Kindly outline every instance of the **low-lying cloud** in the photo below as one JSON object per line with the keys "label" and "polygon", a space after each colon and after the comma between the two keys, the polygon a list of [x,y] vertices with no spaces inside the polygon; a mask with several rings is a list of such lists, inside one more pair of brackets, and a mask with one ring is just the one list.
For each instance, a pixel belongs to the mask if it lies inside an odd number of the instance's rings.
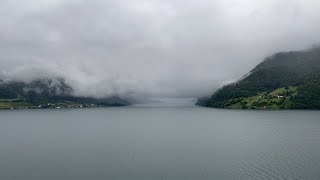
{"label": "low-lying cloud", "polygon": [[0,2],[0,74],[2,79],[30,81],[37,78],[46,77],[63,77],[72,85],[77,95],[94,96],[101,97],[115,94],[136,97],[195,97],[209,94],[223,84],[235,80],[250,70],[265,57],[275,52],[304,49],[320,42],[320,0],[261,0],[257,1],[249,0],[192,0],[72,0],[68,1],[58,0],[25,1],[21,0],[5,0]]}

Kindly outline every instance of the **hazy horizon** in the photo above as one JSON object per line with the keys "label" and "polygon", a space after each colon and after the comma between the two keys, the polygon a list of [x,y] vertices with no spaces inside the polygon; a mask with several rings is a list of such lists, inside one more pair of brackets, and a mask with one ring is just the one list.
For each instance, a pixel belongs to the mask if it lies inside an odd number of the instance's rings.
{"label": "hazy horizon", "polygon": [[110,0],[106,1],[98,0],[73,0],[69,1],[57,0],[30,1],[12,0],[5,0],[0,2],[0,79],[20,81],[28,81],[39,78],[63,77],[75,89],[75,95],[100,97],[113,95],[128,96],[137,98],[194,97],[200,97],[210,94],[222,85],[236,80],[245,74],[265,58],[277,52],[305,49],[320,43],[319,31],[320,27],[320,1],[314,0],[285,0],[281,1],[273,0],[262,0],[258,1],[244,0],[219,0],[215,1],[205,0],[196,1],[166,0]]}

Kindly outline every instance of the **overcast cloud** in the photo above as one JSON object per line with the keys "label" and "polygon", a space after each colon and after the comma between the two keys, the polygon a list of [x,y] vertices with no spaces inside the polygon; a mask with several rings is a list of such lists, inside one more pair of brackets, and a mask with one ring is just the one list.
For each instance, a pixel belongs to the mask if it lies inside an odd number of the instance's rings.
{"label": "overcast cloud", "polygon": [[63,77],[74,87],[77,95],[97,96],[101,97],[115,94],[139,97],[197,97],[210,94],[221,85],[236,80],[247,72],[269,55],[275,52],[304,49],[320,42],[320,0],[314,0],[135,0],[0,0],[0,77],[4,79],[29,81],[41,77]]}

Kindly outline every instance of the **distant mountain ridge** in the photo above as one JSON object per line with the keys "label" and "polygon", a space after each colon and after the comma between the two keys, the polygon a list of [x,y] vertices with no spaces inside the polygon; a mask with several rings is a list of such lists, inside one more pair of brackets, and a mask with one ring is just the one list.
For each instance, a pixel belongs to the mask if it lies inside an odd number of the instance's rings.
{"label": "distant mountain ridge", "polygon": [[198,99],[198,105],[219,108],[223,108],[262,109],[320,109],[320,46],[307,50],[303,51],[281,52],[267,58],[253,69],[249,74],[238,82],[226,85],[215,92],[210,98],[202,100]]}
{"label": "distant mountain ridge", "polygon": [[58,78],[54,79],[40,79],[32,81],[28,83],[22,82],[7,82],[0,79],[0,109],[3,108],[7,109],[12,108],[49,108],[82,107],[87,107],[110,106],[123,106],[131,104],[128,101],[124,100],[117,96],[102,98],[87,97],[73,96],[74,89],[66,83],[63,78]]}

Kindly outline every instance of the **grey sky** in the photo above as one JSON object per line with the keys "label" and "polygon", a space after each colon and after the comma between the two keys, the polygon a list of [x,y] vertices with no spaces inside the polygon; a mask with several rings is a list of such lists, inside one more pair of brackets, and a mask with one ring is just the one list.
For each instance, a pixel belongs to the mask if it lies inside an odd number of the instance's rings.
{"label": "grey sky", "polygon": [[318,43],[320,39],[320,0],[158,0],[27,0],[1,0],[0,5],[0,77],[6,79],[27,81],[40,77],[62,76],[75,88],[78,95],[105,96],[115,94],[135,96],[170,97],[194,97],[210,94],[221,85],[235,80],[246,73],[265,57],[275,52],[303,49]]}

